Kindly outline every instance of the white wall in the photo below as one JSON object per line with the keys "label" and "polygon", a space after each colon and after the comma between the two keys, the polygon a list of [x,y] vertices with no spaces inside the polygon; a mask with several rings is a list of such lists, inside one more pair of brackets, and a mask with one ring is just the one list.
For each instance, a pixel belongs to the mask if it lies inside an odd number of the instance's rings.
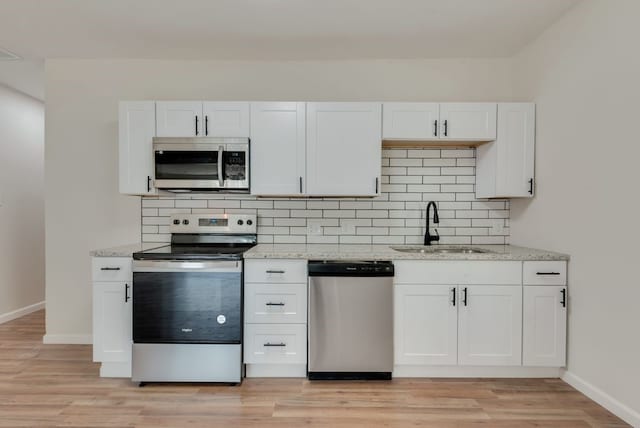
{"label": "white wall", "polygon": [[44,107],[41,102],[7,87],[0,85],[0,321],[5,321],[14,317],[20,309],[42,302],[44,298],[44,204],[43,185],[44,141]]}
{"label": "white wall", "polygon": [[91,332],[90,249],[135,242],[140,239],[140,198],[119,195],[117,179],[117,101],[129,99],[299,100],[473,100],[509,100],[511,96],[511,69],[509,60],[453,60],[297,62],[243,62],[124,60],[53,60],[46,63],[46,131],[47,335],[85,335]]}
{"label": "white wall", "polygon": [[570,373],[600,389],[612,399],[640,413],[640,283],[638,277],[638,263],[640,236],[640,196],[637,173],[640,160],[640,148],[637,131],[640,118],[640,57],[638,53],[640,2],[633,0],[603,1],[584,1],[548,30],[514,59],[514,71],[516,95],[537,102],[537,194],[532,201],[513,201],[511,219],[512,242],[570,253],[569,357],[567,366]]}

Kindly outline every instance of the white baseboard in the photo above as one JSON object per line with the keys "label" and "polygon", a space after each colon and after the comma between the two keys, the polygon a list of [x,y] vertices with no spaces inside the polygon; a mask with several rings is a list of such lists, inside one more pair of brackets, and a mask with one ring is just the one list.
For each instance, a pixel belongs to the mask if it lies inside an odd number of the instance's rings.
{"label": "white baseboard", "polygon": [[582,393],[634,427],[640,427],[640,413],[623,404],[605,392],[581,378],[568,371],[562,376],[562,380],[564,381]]}
{"label": "white baseboard", "polygon": [[511,366],[429,366],[395,365],[393,371],[393,378],[431,377],[436,378],[463,378],[467,377],[482,378],[560,378],[563,369],[552,367],[533,367]]}
{"label": "white baseboard", "polygon": [[307,374],[307,368],[306,364],[246,364],[246,378],[275,377],[283,377],[306,378]]}
{"label": "white baseboard", "polygon": [[91,334],[46,334],[43,338],[43,344],[62,344],[89,345],[93,343]]}
{"label": "white baseboard", "polygon": [[0,315],[0,324],[2,324],[13,320],[34,312],[41,310],[45,308],[45,302],[43,301],[38,303],[30,305],[8,313]]}

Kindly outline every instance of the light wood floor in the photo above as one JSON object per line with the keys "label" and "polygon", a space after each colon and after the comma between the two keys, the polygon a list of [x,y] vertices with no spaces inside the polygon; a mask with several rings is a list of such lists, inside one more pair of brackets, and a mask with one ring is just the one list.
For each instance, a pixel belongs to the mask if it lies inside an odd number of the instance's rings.
{"label": "light wood floor", "polygon": [[0,426],[165,427],[400,427],[408,426],[455,427],[614,427],[627,426],[620,420],[560,380],[398,379],[391,382],[311,382],[299,379],[247,379],[238,387],[193,384],[137,386],[123,379],[101,379],[98,375],[98,365],[91,362],[91,347],[74,345],[42,345],[41,339],[44,333],[44,312],[39,312],[0,326]]}

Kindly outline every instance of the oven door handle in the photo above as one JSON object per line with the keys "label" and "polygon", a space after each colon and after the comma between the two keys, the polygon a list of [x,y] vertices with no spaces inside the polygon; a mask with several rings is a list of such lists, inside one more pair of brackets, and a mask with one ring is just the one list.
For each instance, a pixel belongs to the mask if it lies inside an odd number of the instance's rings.
{"label": "oven door handle", "polygon": [[224,273],[242,273],[242,264],[238,261],[169,261],[147,260],[134,260],[133,265],[133,272],[201,272]]}
{"label": "oven door handle", "polygon": [[224,174],[223,167],[223,160],[224,146],[220,145],[218,149],[218,176],[219,184],[221,188],[224,188],[224,182],[225,180],[223,174]]}

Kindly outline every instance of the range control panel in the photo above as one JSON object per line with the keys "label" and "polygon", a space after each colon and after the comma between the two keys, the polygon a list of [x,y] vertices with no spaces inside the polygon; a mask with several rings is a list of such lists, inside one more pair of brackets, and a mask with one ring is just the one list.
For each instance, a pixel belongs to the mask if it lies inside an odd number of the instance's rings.
{"label": "range control panel", "polygon": [[170,217],[170,226],[169,228],[171,233],[197,233],[246,234],[255,234],[257,231],[257,219],[255,215],[241,214],[175,214]]}

